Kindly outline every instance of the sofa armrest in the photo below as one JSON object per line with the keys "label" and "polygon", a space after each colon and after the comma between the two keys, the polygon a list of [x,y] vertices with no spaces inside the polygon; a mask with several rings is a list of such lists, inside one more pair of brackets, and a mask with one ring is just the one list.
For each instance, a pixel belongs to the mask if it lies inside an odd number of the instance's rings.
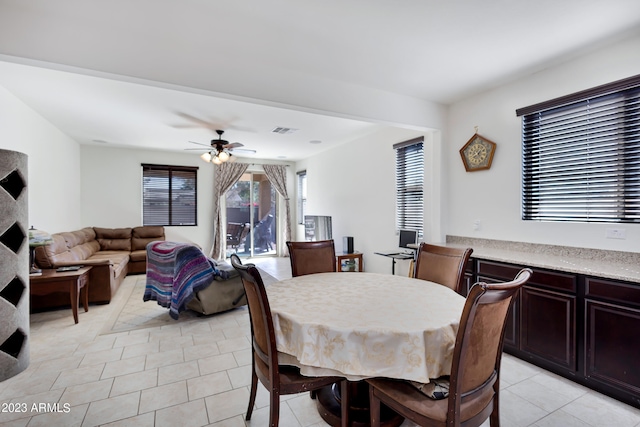
{"label": "sofa armrest", "polygon": [[215,268],[216,268],[222,272],[224,272],[227,274],[222,274],[227,277],[215,276],[214,280],[218,281],[223,281],[231,279],[235,277],[239,276],[239,274],[232,265],[225,261],[214,261]]}

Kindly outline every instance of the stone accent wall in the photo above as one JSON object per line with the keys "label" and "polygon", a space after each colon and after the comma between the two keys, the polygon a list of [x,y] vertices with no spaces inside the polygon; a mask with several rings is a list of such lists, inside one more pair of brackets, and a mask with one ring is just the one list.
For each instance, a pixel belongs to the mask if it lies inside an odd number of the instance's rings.
{"label": "stone accent wall", "polygon": [[0,382],[15,375],[28,368],[29,362],[29,252],[28,235],[27,154],[0,149]]}

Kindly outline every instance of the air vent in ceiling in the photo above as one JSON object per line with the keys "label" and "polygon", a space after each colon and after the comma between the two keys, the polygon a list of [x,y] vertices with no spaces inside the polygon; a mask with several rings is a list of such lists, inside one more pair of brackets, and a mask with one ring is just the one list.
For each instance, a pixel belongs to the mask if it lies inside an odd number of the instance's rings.
{"label": "air vent in ceiling", "polygon": [[289,134],[293,133],[299,129],[283,127],[275,127],[272,131],[272,133],[283,134]]}

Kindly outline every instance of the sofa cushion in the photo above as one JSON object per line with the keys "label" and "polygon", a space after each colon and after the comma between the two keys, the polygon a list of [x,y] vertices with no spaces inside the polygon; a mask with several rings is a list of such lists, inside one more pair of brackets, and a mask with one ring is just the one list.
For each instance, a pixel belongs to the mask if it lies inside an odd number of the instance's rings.
{"label": "sofa cushion", "polygon": [[133,251],[144,250],[146,254],[146,247],[150,242],[154,241],[165,240],[164,227],[160,226],[142,226],[138,227],[134,227],[132,231],[132,245],[131,250]]}
{"label": "sofa cushion", "polygon": [[59,234],[64,238],[67,248],[70,249],[82,243],[84,243],[84,235],[80,232],[60,232],[62,233],[57,233]]}
{"label": "sofa cushion", "polygon": [[101,251],[131,251],[131,238],[132,228],[117,228],[113,229],[93,227],[96,233],[96,239],[100,245]]}
{"label": "sofa cushion", "polygon": [[63,236],[59,234],[52,234],[52,242],[44,246],[35,247],[36,264],[42,268],[53,268],[54,266],[52,259],[57,256],[68,252],[67,244]]}
{"label": "sofa cushion", "polygon": [[92,256],[95,253],[99,251],[100,247],[97,241],[93,240],[93,241],[80,244],[70,249],[70,251],[74,256],[81,260],[85,260]]}
{"label": "sofa cushion", "polygon": [[108,251],[102,250],[97,252],[88,259],[94,261],[99,260],[103,261],[107,261],[111,264],[113,271],[114,277],[118,277],[123,268],[125,268],[129,260],[129,252],[121,251]]}
{"label": "sofa cushion", "polygon": [[147,257],[147,253],[145,248],[145,250],[133,250],[130,254],[130,260],[133,262],[141,262],[146,261]]}
{"label": "sofa cushion", "polygon": [[96,233],[93,227],[86,227],[80,230],[85,236],[85,240],[86,242],[95,241],[96,239]]}

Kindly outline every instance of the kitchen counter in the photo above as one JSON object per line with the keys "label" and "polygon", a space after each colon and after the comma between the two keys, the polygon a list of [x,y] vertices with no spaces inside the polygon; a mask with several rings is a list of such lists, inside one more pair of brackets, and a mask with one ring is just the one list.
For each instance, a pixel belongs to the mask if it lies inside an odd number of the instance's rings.
{"label": "kitchen counter", "polygon": [[640,253],[592,249],[563,246],[538,244],[454,236],[447,236],[446,246],[455,247],[469,247],[473,248],[472,258],[496,261],[574,273],[618,280],[640,283]]}

